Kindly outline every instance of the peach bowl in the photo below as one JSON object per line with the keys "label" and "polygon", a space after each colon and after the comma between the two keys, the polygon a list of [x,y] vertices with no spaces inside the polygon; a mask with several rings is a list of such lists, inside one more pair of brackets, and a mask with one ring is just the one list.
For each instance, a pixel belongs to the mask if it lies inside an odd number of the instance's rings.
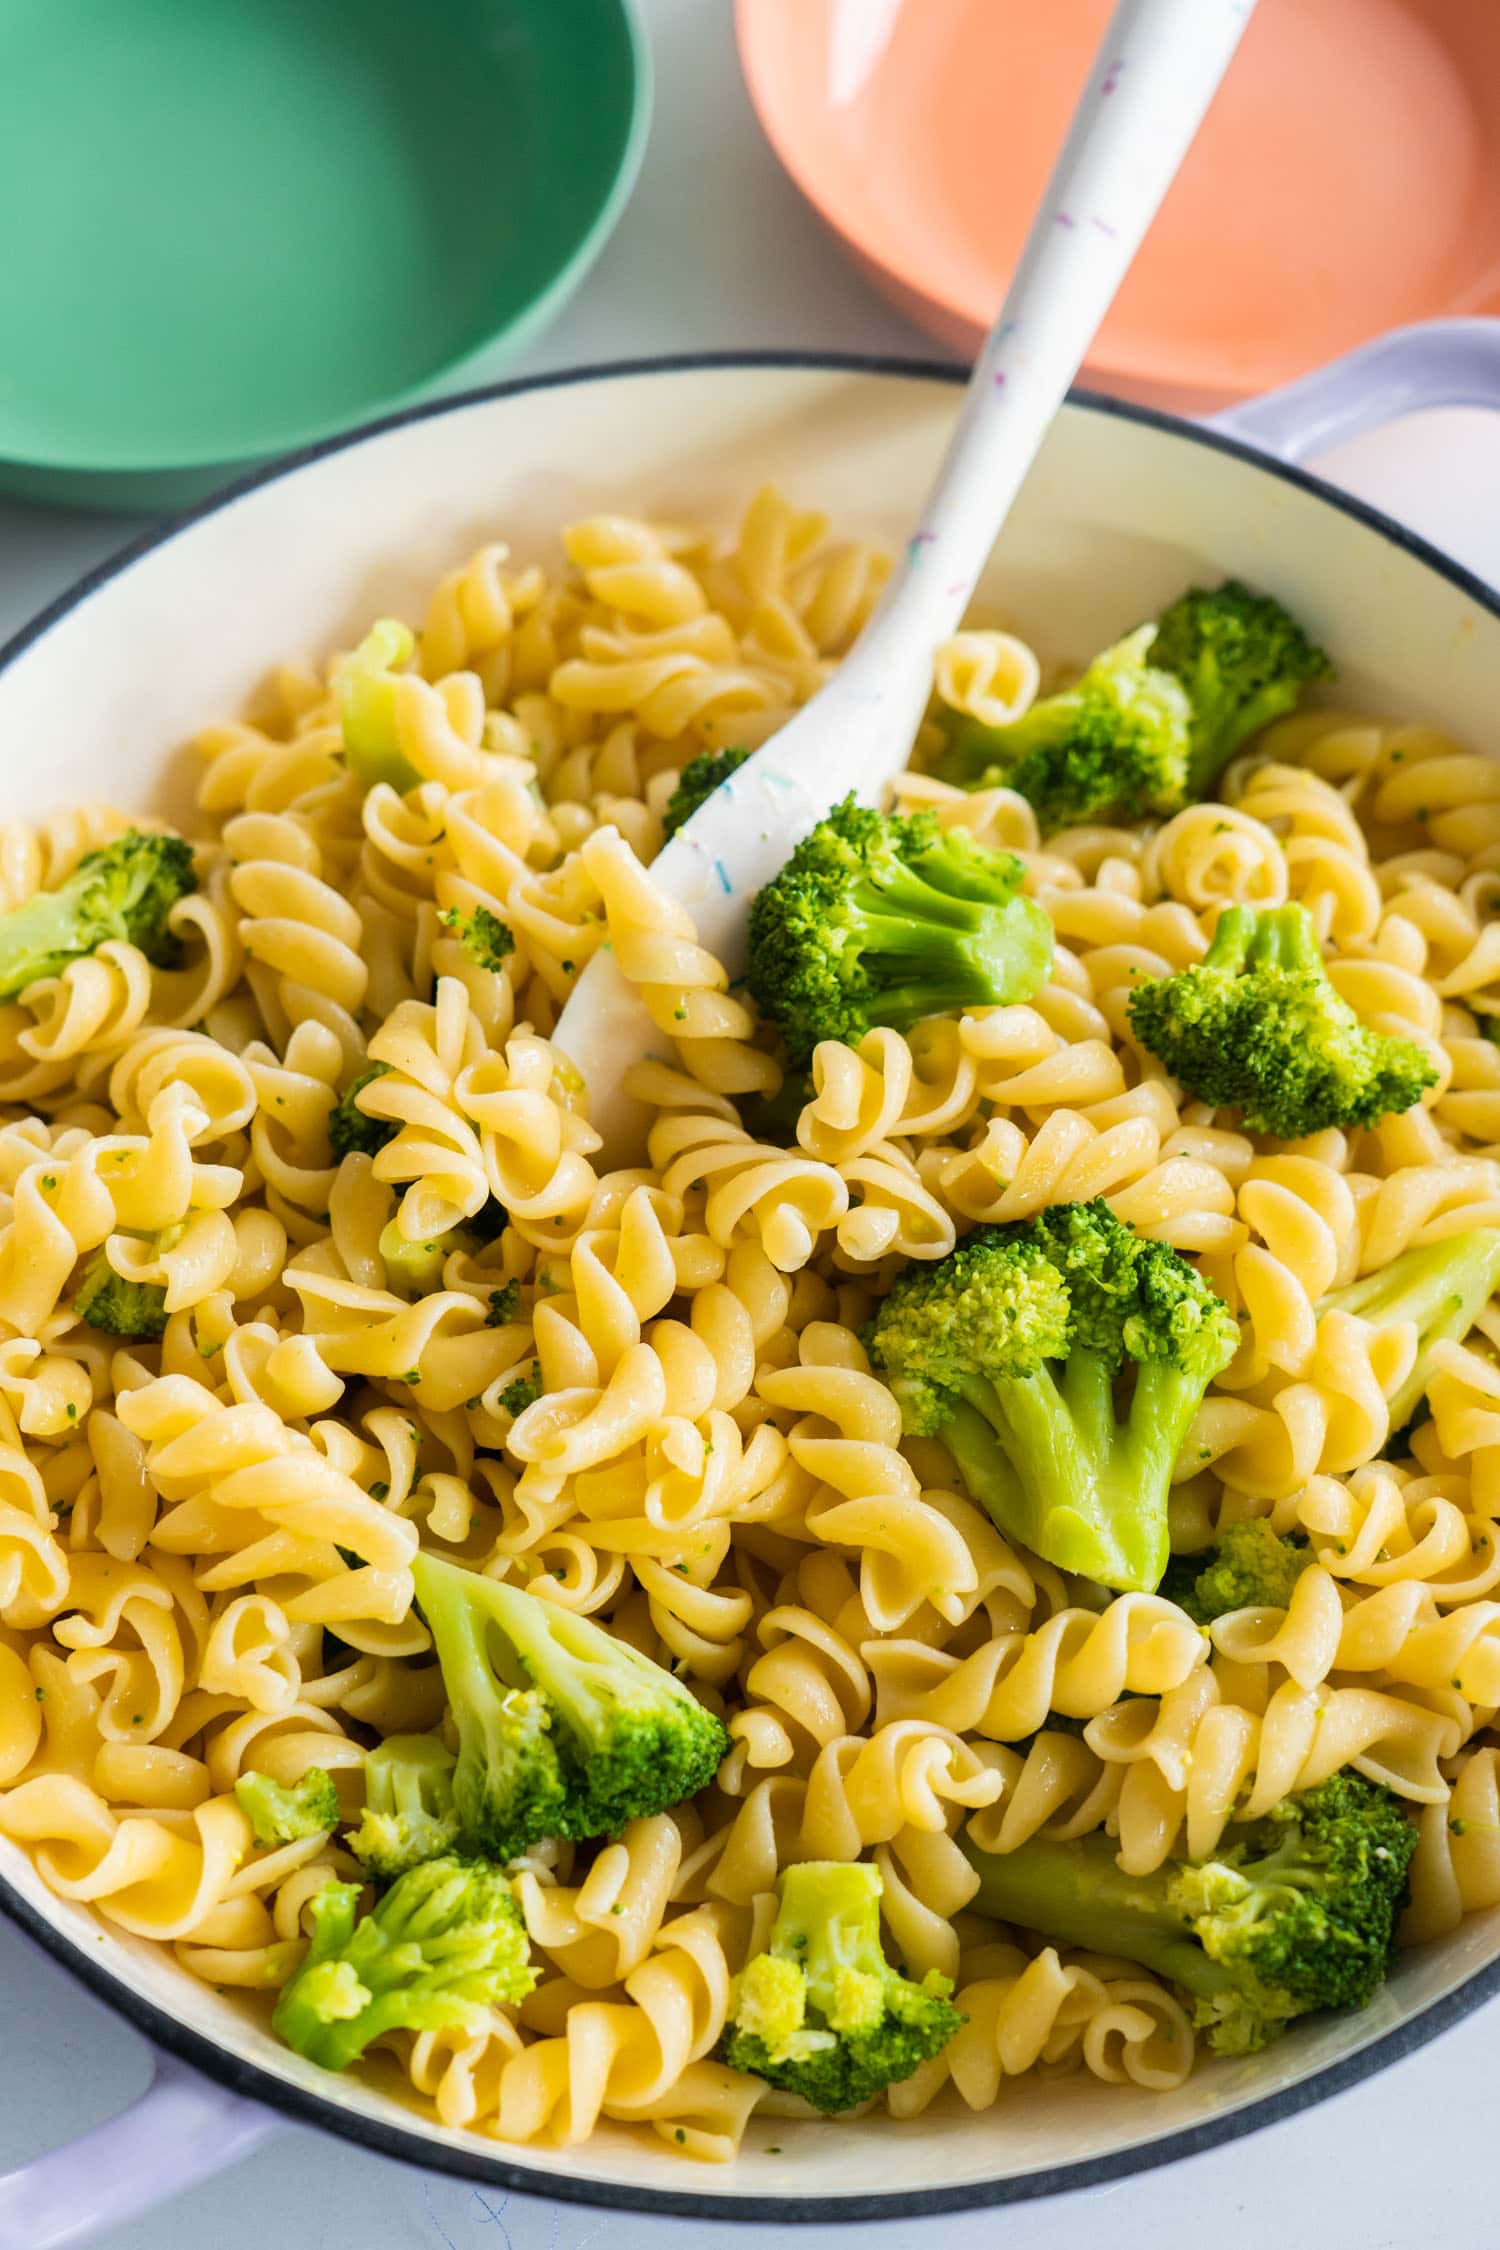
{"label": "peach bowl", "polygon": [[[1500,310],[1500,46],[1491,0],[1262,0],[1224,87],[1098,337],[1084,380],[1120,394],[1195,413],[1282,384],[1402,322]],[[993,318],[1109,11],[1107,0],[736,0],[737,39],[750,96],[771,145],[796,184],[880,290],[946,344],[972,354]]]}

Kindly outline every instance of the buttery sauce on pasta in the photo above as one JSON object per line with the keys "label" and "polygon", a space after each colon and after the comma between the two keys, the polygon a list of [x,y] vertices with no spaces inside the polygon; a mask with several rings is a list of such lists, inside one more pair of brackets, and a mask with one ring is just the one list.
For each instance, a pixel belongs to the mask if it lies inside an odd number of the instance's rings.
{"label": "buttery sauce on pasta", "polygon": [[[1177,1998],[1134,1965],[1011,1940],[972,1914],[961,1825],[988,1849],[1107,1828],[1129,1870],[1212,1849],[1237,1796],[1269,1804],[1351,1762],[1401,1795],[1421,1825],[1404,1940],[1427,1940],[1500,1898],[1499,1315],[1435,1352],[1430,1414],[1400,1461],[1381,1460],[1405,1345],[1318,1300],[1416,1243],[1500,1217],[1500,1051],[1481,1031],[1500,1001],[1496,768],[1429,731],[1323,712],[1283,723],[1231,769],[1223,796],[1151,828],[1040,835],[1023,799],[904,776],[895,797],[1020,854],[1058,935],[1054,978],[1035,1001],[820,1048],[792,1147],[757,1144],[736,1105],[779,1086],[769,1039],[649,871],[677,771],[700,748],[762,742],[846,652],[883,582],[884,559],[765,490],[726,553],[687,531],[609,516],[569,527],[557,576],[487,546],[436,588],[395,703],[414,788],[360,790],[344,764],[333,664],[278,670],[255,712],[200,736],[199,891],[174,909],[185,964],[169,974],[111,943],[0,1012],[0,1819],[55,1892],[167,1947],[192,1976],[269,1997],[299,1961],[311,1895],[360,1871],[336,1835],[255,1850],[235,1778],[329,1770],[352,1817],[370,1744],[443,1722],[442,1684],[411,1601],[414,1551],[452,1554],[591,1616],[677,1669],[726,1720],[734,1747],[712,1790],[600,1847],[536,1846],[517,1880],[541,1981],[526,2002],[463,2031],[394,2036],[382,2056],[446,2124],[513,2141],[581,2142],[601,2117],[641,2126],[691,2158],[728,2159],[767,2089],[714,2061],[734,1974],[766,1930],[777,1869],[796,1859],[873,1856],[904,1968],[954,1977],[964,2030],[887,2101],[904,2118],[942,2094],[980,2111],[1032,2068],[1167,2089],[1193,2067],[1195,2035]],[[1246,1514],[1307,1534],[1315,1554],[1286,1613],[1238,1613],[1205,1633],[1159,1596],[1108,1597],[1007,1544],[932,1439],[909,1439],[856,1334],[897,1262],[943,1254],[962,1228],[1089,1197],[1193,1258],[1243,1322],[1240,1352],[1208,1394],[1178,1469],[1173,1530],[1187,1548]],[[1277,1145],[1180,1101],[1128,1031],[1130,980],[1189,966],[1225,903],[1301,900],[1331,948],[1331,977],[1368,1024],[1421,1041],[1440,1072],[1422,1107],[1368,1132]],[[604,1172],[576,1075],[549,1036],[577,975],[607,941],[661,1033],[631,1083],[654,1117],[641,1169]],[[125,1345],[78,1322],[69,1295],[81,1253],[169,1229],[170,1248],[132,1273],[167,1289],[163,1339]],[[1018,714],[1039,686],[1032,652],[1002,632],[969,631],[940,652],[938,694],[991,723]],[[126,816],[96,804],[0,833],[0,905],[57,882]],[[438,1287],[411,1303],[387,1290],[381,1230],[429,1239],[498,1197],[510,1218],[498,1242],[449,1256]],[[333,1164],[327,1122],[337,1093],[377,1062],[391,1142]],[[516,943],[498,971],[478,966],[440,917],[479,905],[504,918]],[[544,1395],[514,1418],[500,1394],[535,1373]],[[491,1291],[520,1282],[516,1317],[488,1326]],[[1084,1734],[1046,1729],[1053,1708],[1090,1718]]]}

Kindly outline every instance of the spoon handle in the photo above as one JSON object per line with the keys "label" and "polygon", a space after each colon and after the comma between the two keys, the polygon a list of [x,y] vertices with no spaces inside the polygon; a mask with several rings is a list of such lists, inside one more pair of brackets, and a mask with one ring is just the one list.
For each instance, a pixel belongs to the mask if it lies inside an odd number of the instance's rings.
{"label": "spoon handle", "polygon": [[[1119,0],[998,319],[972,374],[965,401],[922,516],[876,613],[829,682],[688,821],[651,866],[656,888],[690,909],[698,940],[733,972],[742,957],[749,900],[831,805],[852,788],[868,800],[905,762],[931,690],[933,650],[958,625],[1004,519],[1103,317],[1232,59],[1256,0]],[[646,1113],[624,1097],[620,1081],[629,1062],[660,1048],[653,1025],[613,959],[601,953],[591,961],[559,1020],[556,1037],[584,1074],[610,1159],[623,1161],[644,1136]]]}
{"label": "spoon handle", "polygon": [[860,652],[867,657],[887,627],[931,648],[957,626],[1012,501],[1220,84],[1257,0],[1119,0],[999,313],[980,356],[929,500]]}

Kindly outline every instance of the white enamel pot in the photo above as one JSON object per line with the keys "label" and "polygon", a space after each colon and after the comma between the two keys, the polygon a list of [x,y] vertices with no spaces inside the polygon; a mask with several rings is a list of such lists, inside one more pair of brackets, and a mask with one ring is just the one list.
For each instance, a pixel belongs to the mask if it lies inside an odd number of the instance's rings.
{"label": "white enamel pot", "polygon": [[[501,533],[524,555],[583,512],[631,509],[725,525],[766,478],[851,529],[891,542],[904,536],[938,459],[957,404],[952,369],[770,355],[637,364],[512,384],[410,412],[262,471],[86,580],[0,653],[0,813],[32,815],[89,794],[181,811],[178,747],[200,724],[236,710],[272,659],[326,649],[384,610],[409,611],[453,558]],[[154,2085],[124,2115],[0,2180],[0,2250],[60,2250],[236,2158],[290,2115],[403,2159],[544,2197],[726,2221],[903,2219],[1093,2185],[1230,2139],[1333,2093],[1421,2045],[1500,1988],[1500,1911],[1403,1960],[1375,2005],[1362,2014],[1311,2020],[1262,2057],[1208,2065],[1168,2096],[1086,2082],[1016,2083],[991,2114],[940,2108],[917,2120],[753,2127],[741,2162],[727,2170],[696,2168],[644,2137],[609,2129],[577,2151],[517,2148],[442,2127],[394,2098],[305,2064],[158,1949],[133,1942],[47,1891],[22,1852],[0,1843],[0,1908],[93,1991],[150,2036],[161,2059]],[[1437,722],[1478,745],[1490,734],[1500,681],[1500,599],[1441,555],[1293,464],[1413,405],[1500,404],[1500,325],[1471,321],[1405,331],[1208,427],[1084,395],[1064,409],[1005,531],[985,591],[1046,657],[1089,652],[1196,580],[1237,573],[1281,595],[1340,660],[1340,702]]]}

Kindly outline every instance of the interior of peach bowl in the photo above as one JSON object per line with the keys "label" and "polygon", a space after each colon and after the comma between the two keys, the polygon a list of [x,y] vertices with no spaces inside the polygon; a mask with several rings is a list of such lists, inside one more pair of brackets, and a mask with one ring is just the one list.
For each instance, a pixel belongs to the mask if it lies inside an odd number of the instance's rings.
{"label": "interior of peach bowl", "polygon": [[[952,380],[932,371],[775,359],[635,368],[512,387],[414,414],[255,479],[80,590],[16,644],[0,669],[5,815],[36,816],[90,794],[169,813],[188,802],[187,739],[210,719],[237,710],[273,661],[343,644],[374,615],[410,610],[454,556],[501,535],[519,555],[554,551],[558,526],[604,508],[725,527],[768,478],[850,530],[893,542],[905,536],[955,408]],[[897,2216],[1084,2185],[1242,2131],[1344,2086],[1428,2038],[1500,1984],[1500,1914],[1470,1918],[1451,1938],[1408,1954],[1367,2012],[1313,2019],[1259,2057],[1203,2065],[1175,2092],[1071,2081],[1019,2080],[983,2115],[943,2103],[903,2124],[880,2115],[832,2127],[779,2117],[752,2125],[741,2160],[729,2168],[687,2165],[651,2136],[611,2127],[577,2149],[518,2147],[445,2129],[374,2079],[333,2078],[286,2051],[232,1999],[178,1971],[168,1949],[141,1945],[49,1892],[26,1857],[0,1843],[3,1895],[27,1928],[155,2037],[247,2090],[398,2154],[570,2197],[744,2217]],[[1061,416],[994,556],[982,598],[1051,660],[1085,654],[1198,578],[1238,573],[1276,591],[1340,659],[1340,703],[1434,722],[1482,746],[1500,673],[1500,608],[1461,573],[1383,523],[1298,476],[1149,414],[1081,399]]]}

